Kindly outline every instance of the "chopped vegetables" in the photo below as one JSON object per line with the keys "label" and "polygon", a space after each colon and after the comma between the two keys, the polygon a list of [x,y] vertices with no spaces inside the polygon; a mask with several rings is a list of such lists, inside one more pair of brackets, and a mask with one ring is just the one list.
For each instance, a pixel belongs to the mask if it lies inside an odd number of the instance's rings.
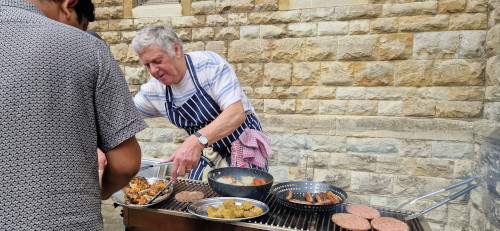
{"label": "chopped vegetables", "polygon": [[248,176],[244,176],[243,175],[242,180],[237,180],[235,179],[231,176],[222,176],[217,179],[217,182],[234,185],[249,186],[256,186],[268,184],[264,178],[259,179],[255,177]]}

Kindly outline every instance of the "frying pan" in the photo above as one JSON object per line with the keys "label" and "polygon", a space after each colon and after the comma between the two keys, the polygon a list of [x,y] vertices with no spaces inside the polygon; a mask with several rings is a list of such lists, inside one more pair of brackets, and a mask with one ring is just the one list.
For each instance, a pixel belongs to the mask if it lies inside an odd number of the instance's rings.
{"label": "frying pan", "polygon": [[[273,176],[266,172],[256,169],[236,167],[226,167],[212,170],[208,173],[208,182],[210,187],[217,193],[222,196],[227,197],[240,197],[249,198],[253,199],[260,200],[264,199],[268,194],[271,187],[273,183]],[[255,177],[259,179],[264,178],[267,184],[256,186],[244,186],[234,185],[222,183],[217,181],[217,179],[224,176],[232,176],[236,180],[242,180],[242,177],[245,176]]]}

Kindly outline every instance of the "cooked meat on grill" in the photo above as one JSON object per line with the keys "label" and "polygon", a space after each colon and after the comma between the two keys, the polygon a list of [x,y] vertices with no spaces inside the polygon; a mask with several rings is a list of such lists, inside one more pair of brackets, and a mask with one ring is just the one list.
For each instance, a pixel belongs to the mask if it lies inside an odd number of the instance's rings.
{"label": "cooked meat on grill", "polygon": [[327,198],[335,203],[339,203],[340,201],[340,200],[333,192],[329,191],[327,191],[326,194]]}
{"label": "cooked meat on grill", "polygon": [[286,197],[287,200],[289,200],[293,198],[293,194],[292,190],[288,190]]}
{"label": "cooked meat on grill", "polygon": [[354,215],[367,219],[372,219],[380,217],[380,215],[379,211],[373,208],[366,206],[357,204],[355,205],[348,205],[346,208],[347,212]]}
{"label": "cooked meat on grill", "polygon": [[306,201],[294,199],[290,199],[289,201],[294,203],[303,204],[310,205],[313,203]]}
{"label": "cooked meat on grill", "polygon": [[307,201],[311,203],[314,203],[314,200],[309,192],[306,192],[305,195],[306,202]]}
{"label": "cooked meat on grill", "polygon": [[203,199],[205,195],[204,194],[203,192],[199,191],[181,191],[175,195],[175,199],[180,202],[192,202]]}
{"label": "cooked meat on grill", "polygon": [[332,216],[332,221],[339,226],[346,229],[354,231],[366,231],[371,229],[370,223],[365,219],[358,216],[346,213],[337,213],[333,215]]}
{"label": "cooked meat on grill", "polygon": [[317,201],[317,202],[321,202],[324,201],[320,194],[321,193],[317,193],[316,192],[315,197]]}
{"label": "cooked meat on grill", "polygon": [[375,230],[380,231],[410,231],[410,229],[408,225],[404,222],[394,218],[388,217],[380,217],[372,220],[371,219],[371,224]]}

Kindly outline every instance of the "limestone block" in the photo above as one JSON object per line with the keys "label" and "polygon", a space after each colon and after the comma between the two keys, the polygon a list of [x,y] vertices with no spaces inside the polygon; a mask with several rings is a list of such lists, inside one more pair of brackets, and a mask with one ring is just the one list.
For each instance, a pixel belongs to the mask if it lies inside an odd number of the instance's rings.
{"label": "limestone block", "polygon": [[347,112],[347,114],[352,115],[353,115],[374,116],[378,114],[377,110],[378,106],[376,101],[369,101],[355,100],[351,100],[348,105]]}
{"label": "limestone block", "polygon": [[307,97],[308,91],[308,87],[300,86],[292,86],[288,87],[275,87],[274,89],[275,97],[281,99],[306,99]]}
{"label": "limestone block", "polygon": [[405,139],[400,141],[399,157],[400,156],[407,157],[411,157],[426,158],[431,157],[431,153],[432,145],[431,141],[419,140],[409,139]]}
{"label": "limestone block", "polygon": [[204,26],[206,21],[206,17],[203,15],[204,16],[199,15],[201,16],[184,16],[172,17],[171,20],[171,26],[174,28],[189,28],[200,27]]}
{"label": "limestone block", "polygon": [[488,27],[490,28],[494,26],[495,24],[499,24],[500,22],[500,8],[495,8],[497,9],[494,9],[490,12],[489,17]]}
{"label": "limestone block", "polygon": [[318,22],[318,26],[317,31],[318,29],[318,35],[322,36],[325,35],[346,35],[349,31],[349,22],[345,21],[329,21],[325,22]]}
{"label": "limestone block", "polygon": [[460,37],[461,33],[457,31],[450,31],[446,32],[427,32],[419,33],[414,35],[413,54],[413,59],[425,59],[429,60],[434,59],[449,59],[458,57],[458,51],[460,44]]}
{"label": "limestone block", "polygon": [[139,142],[141,149],[142,154],[145,156],[156,158],[160,158],[164,159],[176,152],[175,151],[175,149],[170,149],[160,142]]}
{"label": "limestone block", "polygon": [[378,106],[378,115],[383,116],[402,116],[403,114],[403,102],[401,101],[379,101]]}
{"label": "limestone block", "polygon": [[417,87],[428,86],[432,85],[433,60],[407,60],[405,61],[399,61],[395,63],[395,71],[394,82],[395,86],[413,86]]}
{"label": "limestone block", "polygon": [[254,39],[259,38],[260,30],[260,26],[256,25],[254,26],[241,26],[240,29],[240,39]]}
{"label": "limestone block", "polygon": [[302,63],[293,63],[292,70],[292,83],[295,85],[313,85],[317,84],[321,71],[319,62],[304,62]]}
{"label": "limestone block", "polygon": [[500,55],[500,24],[497,24],[489,30],[488,30],[486,38],[485,48],[486,50],[488,55],[491,56]]}
{"label": "limestone block", "polygon": [[139,30],[152,25],[164,25],[166,24],[171,25],[171,18],[169,17],[166,17],[162,18],[146,18],[134,19],[134,23],[136,30]]}
{"label": "limestone block", "polygon": [[491,8],[496,8],[500,7],[500,0],[488,0],[488,4],[490,7]]}
{"label": "limestone block", "polygon": [[450,19],[449,29],[452,30],[479,30],[486,29],[488,25],[488,15],[485,13],[477,13],[473,14],[454,14],[450,16],[449,21]]}
{"label": "limestone block", "polygon": [[331,160],[335,154],[327,152],[322,152],[304,151],[306,156],[305,158],[306,158],[307,167],[316,169],[317,168],[328,168],[330,164]]}
{"label": "limestone block", "polygon": [[290,23],[299,22],[301,17],[301,11],[299,10],[293,10],[291,11],[285,11],[265,12],[261,12],[249,13],[248,16],[248,24],[273,24]]}
{"label": "limestone block", "polygon": [[472,143],[468,142],[443,141],[431,141],[431,156],[435,158],[452,159],[471,159],[473,155],[474,151],[474,147]]}
{"label": "limestone block", "polygon": [[500,103],[498,102],[493,102],[489,103],[485,103],[484,106],[484,115],[485,119],[500,121]]}
{"label": "limestone block", "polygon": [[394,83],[394,64],[386,62],[360,62],[352,65],[354,75],[353,76],[353,80],[356,86],[392,86]]}
{"label": "limestone block", "polygon": [[428,14],[429,15],[435,15],[437,12],[437,1],[428,1],[424,2],[416,2],[396,4],[383,4],[383,16],[387,17],[402,16],[407,16],[424,15]]}
{"label": "limestone block", "polygon": [[[303,39],[297,38],[282,38],[284,39],[271,40],[273,41],[264,40],[266,45],[271,47],[269,57],[270,61],[288,62],[301,60],[302,58],[301,52],[301,48],[304,42]],[[268,53],[261,53],[255,55],[261,56]],[[259,46],[263,46],[263,44],[255,44]],[[248,46],[248,42],[243,45]],[[265,51],[270,50],[266,47]]]}
{"label": "limestone block", "polygon": [[133,66],[125,66],[124,69],[124,74],[127,81],[127,84],[135,84],[140,85],[146,83],[149,79],[149,73],[146,69],[145,67],[141,66],[137,67]]}
{"label": "limestone block", "polygon": [[137,133],[136,134],[135,136],[138,141],[150,142],[149,141],[151,140],[152,136],[152,132],[153,128],[149,128],[149,127]]}
{"label": "limestone block", "polygon": [[485,54],[484,46],[483,45],[485,41],[486,37],[486,31],[462,31],[461,34],[460,44],[459,51],[459,55],[461,58],[474,59],[480,58],[484,58]]}
{"label": "limestone block", "polygon": [[240,31],[239,27],[224,27],[222,28],[216,28],[215,31],[215,39],[218,40],[236,40],[240,38]]}
{"label": "limestone block", "polygon": [[205,50],[205,46],[203,42],[199,41],[198,42],[194,42],[184,43],[183,46],[184,53],[186,53],[194,51]]}
{"label": "limestone block", "polygon": [[299,166],[301,167],[290,167],[290,179],[293,181],[305,181],[307,177],[308,178],[312,178],[314,174],[314,169],[312,168],[306,169],[305,167]]}
{"label": "limestone block", "polygon": [[264,75],[264,64],[256,63],[239,63],[235,65],[235,72],[238,77],[239,81],[242,86],[249,86],[253,87],[262,86],[263,84],[263,80],[262,76]]}
{"label": "limestone block", "polygon": [[[410,199],[403,199],[399,197],[392,196],[375,196],[371,195],[368,202],[360,203],[363,204],[368,204],[382,207],[391,208],[396,208],[402,204],[408,201]],[[350,194],[349,196],[350,200],[352,198]]]}
{"label": "limestone block", "polygon": [[253,89],[252,87],[242,86],[243,93],[248,97],[252,98],[253,96]]}
{"label": "limestone block", "polygon": [[102,6],[104,7],[99,7],[95,8],[95,20],[114,19],[119,19],[123,18],[123,6]]}
{"label": "limestone block", "polygon": [[449,102],[445,101],[446,102],[438,102],[436,106],[436,116],[439,117],[462,118],[475,118],[480,116],[482,111],[483,103],[479,102],[453,101]]}
{"label": "limestone block", "polygon": [[174,130],[170,128],[154,128],[152,132],[152,137],[151,141],[154,142],[159,142],[163,143],[168,142],[173,142]]}
{"label": "limestone block", "polygon": [[206,26],[215,27],[222,26],[226,26],[228,23],[227,15],[219,15],[215,14],[217,15],[206,15]]}
{"label": "limestone block", "polygon": [[357,19],[376,18],[381,16],[382,14],[382,5],[376,5],[368,4],[366,5],[350,6],[346,6],[336,7],[335,10],[335,14],[337,15],[337,19],[341,21]]}
{"label": "limestone block", "polygon": [[228,25],[231,26],[235,26],[246,25],[248,20],[247,14],[245,13],[231,13],[227,14],[228,21]]}
{"label": "limestone block", "polygon": [[488,10],[488,7],[487,0],[467,0],[466,12],[484,12]]}
{"label": "limestone block", "polygon": [[351,99],[351,100],[355,99],[362,100],[360,99],[365,99],[366,95],[366,88],[364,87],[338,87],[336,93],[336,99]]}
{"label": "limestone block", "polygon": [[[111,44],[110,49],[111,53],[113,54],[115,59],[118,61],[125,61],[127,57],[128,49],[128,45],[123,43],[118,44],[112,45]],[[104,40],[104,37],[103,38]]]}
{"label": "limestone block", "polygon": [[358,35],[356,36],[344,36],[339,38],[338,43],[338,51],[337,58],[340,60],[376,60],[376,50],[378,43],[378,35]]}
{"label": "limestone block", "polygon": [[417,89],[414,87],[399,87],[395,88],[391,87],[369,87],[367,88],[366,89],[366,99],[371,100],[415,100],[417,97]]}
{"label": "limestone block", "polygon": [[292,134],[270,133],[272,134],[267,134],[271,139],[271,147],[274,147],[280,149],[280,148],[291,149],[296,149],[294,150],[302,149],[307,150],[311,148],[311,145],[312,139],[311,135],[303,134]]}
{"label": "limestone block", "polygon": [[276,94],[273,87],[269,87],[263,86],[265,87],[259,87],[255,88],[254,92],[255,96],[253,97],[258,98],[276,98]]}
{"label": "limestone block", "polygon": [[123,43],[130,44],[135,37],[137,33],[136,31],[122,31],[121,34],[121,41],[119,42]]}
{"label": "limestone block", "polygon": [[362,172],[353,171],[351,174],[351,181],[350,186],[351,186],[350,190],[354,192],[366,194],[390,194],[392,190],[393,186],[393,176],[390,174],[383,174]]}
{"label": "limestone block", "polygon": [[213,1],[200,1],[192,2],[191,5],[191,14],[194,15],[211,15],[215,14],[216,2],[212,0]]}
{"label": "limestone block", "polygon": [[393,18],[380,18],[372,19],[370,29],[370,33],[374,34],[393,33],[397,32],[399,27],[399,18],[395,17]]}
{"label": "limestone block", "polygon": [[336,37],[324,36],[321,37],[305,38],[305,41],[303,45],[301,51],[302,49],[303,59],[306,61],[320,61],[335,60],[337,52],[337,46],[338,42]]}
{"label": "limestone block", "polygon": [[334,155],[334,159],[331,159],[329,162],[332,168],[346,170],[351,170],[369,172],[375,172],[377,164],[376,156],[368,155],[363,155],[343,154],[339,153]]}
{"label": "limestone block", "polygon": [[255,10],[258,11],[277,11],[278,9],[278,0],[255,0]]}
{"label": "limestone block", "polygon": [[321,114],[341,115],[347,114],[346,113],[348,105],[348,101],[344,100],[321,100],[317,111]]}
{"label": "limestone block", "polygon": [[[250,102],[252,106],[257,113],[263,113],[264,111],[264,100],[262,99],[249,99]],[[252,95],[247,94],[248,97],[252,97]]]}
{"label": "limestone block", "polygon": [[199,28],[193,28],[192,31],[192,37],[193,41],[206,40],[212,40],[214,37],[214,29],[211,27],[203,27]]}
{"label": "limestone block", "polygon": [[339,188],[346,190],[350,188],[351,176],[351,175],[350,171],[345,171],[328,168],[316,168],[318,169],[314,169],[314,176],[313,181],[316,182],[326,183],[327,184],[334,185]]}
{"label": "limestone block", "polygon": [[116,20],[109,20],[109,30],[114,31],[133,30],[135,29],[134,24],[132,19],[120,19]]}
{"label": "limestone block", "polygon": [[307,100],[297,100],[296,103],[296,113],[303,114],[317,114],[318,110],[319,102],[318,100],[309,100],[305,99]]}
{"label": "limestone block", "polygon": [[134,96],[139,92],[140,88],[140,85],[128,85],[129,92],[130,92],[132,97],[136,97]]}
{"label": "limestone block", "polygon": [[493,230],[497,228],[493,228],[491,224],[485,216],[485,212],[477,210],[474,206],[470,206],[472,207],[469,207],[470,216],[470,220],[469,224],[472,230]]}
{"label": "limestone block", "polygon": [[[431,178],[426,177],[401,175],[397,174],[394,178],[393,189],[393,194],[396,195],[408,197],[413,198],[429,193],[423,190],[427,187],[425,186],[434,182]],[[406,199],[403,203],[408,201]],[[411,166],[410,169],[411,171]]]}
{"label": "limestone block", "polygon": [[306,9],[302,9],[300,21],[302,22],[321,21],[335,21],[337,20],[334,7],[330,7],[332,8],[318,8]]}
{"label": "limestone block", "polygon": [[453,59],[451,60],[438,61],[434,62],[434,77],[433,82],[435,86],[478,86],[482,84],[482,79],[481,75],[482,71],[486,64],[478,61],[472,61],[460,59]]}
{"label": "limestone block", "polygon": [[251,11],[254,7],[254,0],[217,0],[216,3],[216,12],[217,14],[221,14],[231,12],[247,12]]}
{"label": "limestone block", "polygon": [[252,40],[237,40],[229,42],[228,57],[228,62],[267,62],[269,57],[268,51],[269,49],[270,43],[268,40],[258,39]]}
{"label": "limestone block", "polygon": [[465,10],[467,2],[467,0],[440,0],[438,5],[439,13],[453,13],[462,12]]}
{"label": "limestone block", "polygon": [[274,182],[285,182],[290,181],[290,177],[289,173],[290,171],[290,167],[288,166],[284,166],[270,165],[269,168],[269,172],[272,176],[273,174]]}
{"label": "limestone block", "polygon": [[321,75],[319,79],[318,84],[324,85],[343,86],[348,85],[352,85],[352,79],[351,81],[352,72],[352,68],[350,68],[351,62],[321,62]]}
{"label": "limestone block", "polygon": [[296,105],[296,101],[294,100],[289,100],[269,99],[264,99],[264,111],[267,113],[278,114],[282,114],[295,113]]}
{"label": "limestone block", "polygon": [[121,5],[123,4],[123,0],[103,0],[101,4],[104,5],[109,5],[107,6],[114,5]]}
{"label": "limestone block", "polygon": [[308,98],[311,99],[335,99],[335,95],[336,89],[335,87],[319,86],[315,87],[312,87],[308,88]]}
{"label": "limestone block", "polygon": [[174,136],[174,142],[177,143],[181,143],[185,141],[188,137],[189,135],[182,129],[177,129],[176,131],[175,129]]}
{"label": "limestone block", "polygon": [[227,46],[225,41],[207,41],[205,45],[205,50],[213,51],[214,52],[220,55],[221,57],[226,58],[227,56]]}
{"label": "limestone block", "polygon": [[437,15],[435,16],[418,16],[400,17],[399,22],[399,28],[401,32],[414,32],[433,31],[437,31],[444,30],[448,28],[449,20],[449,15]]}
{"label": "limestone block", "polygon": [[192,30],[194,29],[190,28],[180,28],[178,29],[174,29],[175,32],[180,40],[184,43],[188,42],[192,42],[193,41]]}
{"label": "limestone block", "polygon": [[368,19],[365,19],[361,20],[356,20],[350,21],[349,28],[349,34],[352,35],[366,34],[369,32],[370,24]]}
{"label": "limestone block", "polygon": [[384,35],[380,35],[379,40],[379,44],[378,50],[379,60],[409,59],[412,55],[413,43],[413,34],[388,34]]}
{"label": "limestone block", "polygon": [[[154,118],[146,118],[145,121],[148,125],[149,129],[150,128],[168,127],[175,128],[175,124],[174,126],[167,118],[163,117],[156,117]],[[185,131],[179,129],[179,131],[183,131],[185,134]]]}
{"label": "limestone block", "polygon": [[109,44],[115,44],[120,42],[121,40],[121,36],[120,32],[100,32],[99,34],[104,41]]}
{"label": "limestone block", "polygon": [[417,89],[417,96],[419,99],[430,100],[452,100],[450,96],[451,96],[451,87],[421,87]]}
{"label": "limestone block", "polygon": [[378,173],[399,174],[406,174],[411,175],[412,165],[412,160],[411,158],[399,157],[387,156],[379,155],[376,159],[376,172]]}
{"label": "limestone block", "polygon": [[418,176],[441,177],[447,177],[452,175],[454,171],[453,167],[454,165],[453,160],[446,159],[432,158],[425,158],[421,159],[415,159],[413,166],[413,175]]}
{"label": "limestone block", "polygon": [[496,85],[497,86],[487,86],[485,92],[485,100],[488,101],[500,101],[500,87]]}
{"label": "limestone block", "polygon": [[484,91],[485,91],[483,87],[451,87],[453,88],[448,88],[449,90],[449,100],[468,101],[480,101],[484,100]]}
{"label": "limestone block", "polygon": [[[351,116],[349,117],[334,117],[336,121],[336,134],[340,134],[344,131],[349,131],[352,133],[346,133],[355,136],[360,136],[361,131],[367,131],[374,130],[378,136],[386,133],[380,133],[383,131],[388,131],[393,130],[398,132],[396,136],[389,136],[399,139],[406,137],[413,139],[419,139],[460,140],[469,141],[473,139],[471,132],[470,132],[472,128],[470,122],[466,122],[461,120],[451,119],[430,120],[426,118],[405,118],[395,117],[391,118],[387,117],[361,117]],[[408,136],[402,131],[407,131],[411,133],[421,132],[422,136]],[[438,134],[437,136],[433,134]]]}
{"label": "limestone block", "polygon": [[287,35],[290,37],[307,37],[316,36],[317,32],[317,23],[290,23],[289,25],[288,23],[288,28]]}
{"label": "limestone block", "polygon": [[302,150],[291,149],[287,148],[277,148],[275,154],[274,152],[273,156],[276,155],[277,163],[279,165],[294,166],[292,167],[299,166],[303,166],[301,162],[303,154]]}
{"label": "limestone block", "polygon": [[367,154],[390,155],[397,155],[398,153],[399,142],[397,139],[381,138],[360,138],[348,137],[346,141],[346,150],[348,154]]}
{"label": "limestone block", "polygon": [[405,101],[403,107],[403,115],[408,116],[418,116],[420,117],[435,116],[436,112],[436,102],[434,101]]}
{"label": "limestone block", "polygon": [[475,174],[473,171],[475,168],[477,164],[474,160],[455,160],[455,165],[453,177],[459,179],[465,179],[474,176]]}
{"label": "limestone block", "polygon": [[287,25],[283,24],[279,24],[277,25],[260,25],[260,27],[258,31],[258,36],[261,38],[281,38],[286,36],[287,34]]}
{"label": "limestone block", "polygon": [[90,22],[88,26],[88,30],[91,30],[95,32],[105,31],[109,30],[109,20],[95,20],[94,22]]}
{"label": "limestone block", "polygon": [[264,77],[263,84],[266,86],[290,86],[292,83],[292,64],[288,63],[266,63],[268,64],[264,64]]}

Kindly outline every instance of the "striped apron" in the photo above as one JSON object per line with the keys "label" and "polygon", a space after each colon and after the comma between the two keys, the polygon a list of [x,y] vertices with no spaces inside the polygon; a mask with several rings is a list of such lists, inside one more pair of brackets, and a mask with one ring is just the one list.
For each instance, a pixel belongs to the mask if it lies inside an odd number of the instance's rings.
{"label": "striped apron", "polygon": [[[166,100],[165,105],[168,117],[169,120],[176,126],[185,130],[190,135],[201,129],[209,124],[219,116],[221,112],[219,105],[211,98],[201,86],[197,77],[193,63],[189,55],[185,55],[186,63],[191,76],[197,91],[196,93],[181,106],[176,106],[173,102],[173,97],[171,87],[167,85],[166,88]],[[252,114],[246,115],[246,121],[231,134],[225,137],[211,145],[210,146],[221,155],[221,157],[227,161],[229,166],[231,162],[231,145],[233,141],[237,139],[246,128],[256,129],[257,130],[262,131],[261,125],[256,115]],[[200,159],[196,168],[191,171],[188,175],[188,179],[200,180],[202,179],[203,173],[208,164],[208,163]],[[267,162],[265,170],[255,165],[249,164],[250,167],[266,171],[268,171]]]}

